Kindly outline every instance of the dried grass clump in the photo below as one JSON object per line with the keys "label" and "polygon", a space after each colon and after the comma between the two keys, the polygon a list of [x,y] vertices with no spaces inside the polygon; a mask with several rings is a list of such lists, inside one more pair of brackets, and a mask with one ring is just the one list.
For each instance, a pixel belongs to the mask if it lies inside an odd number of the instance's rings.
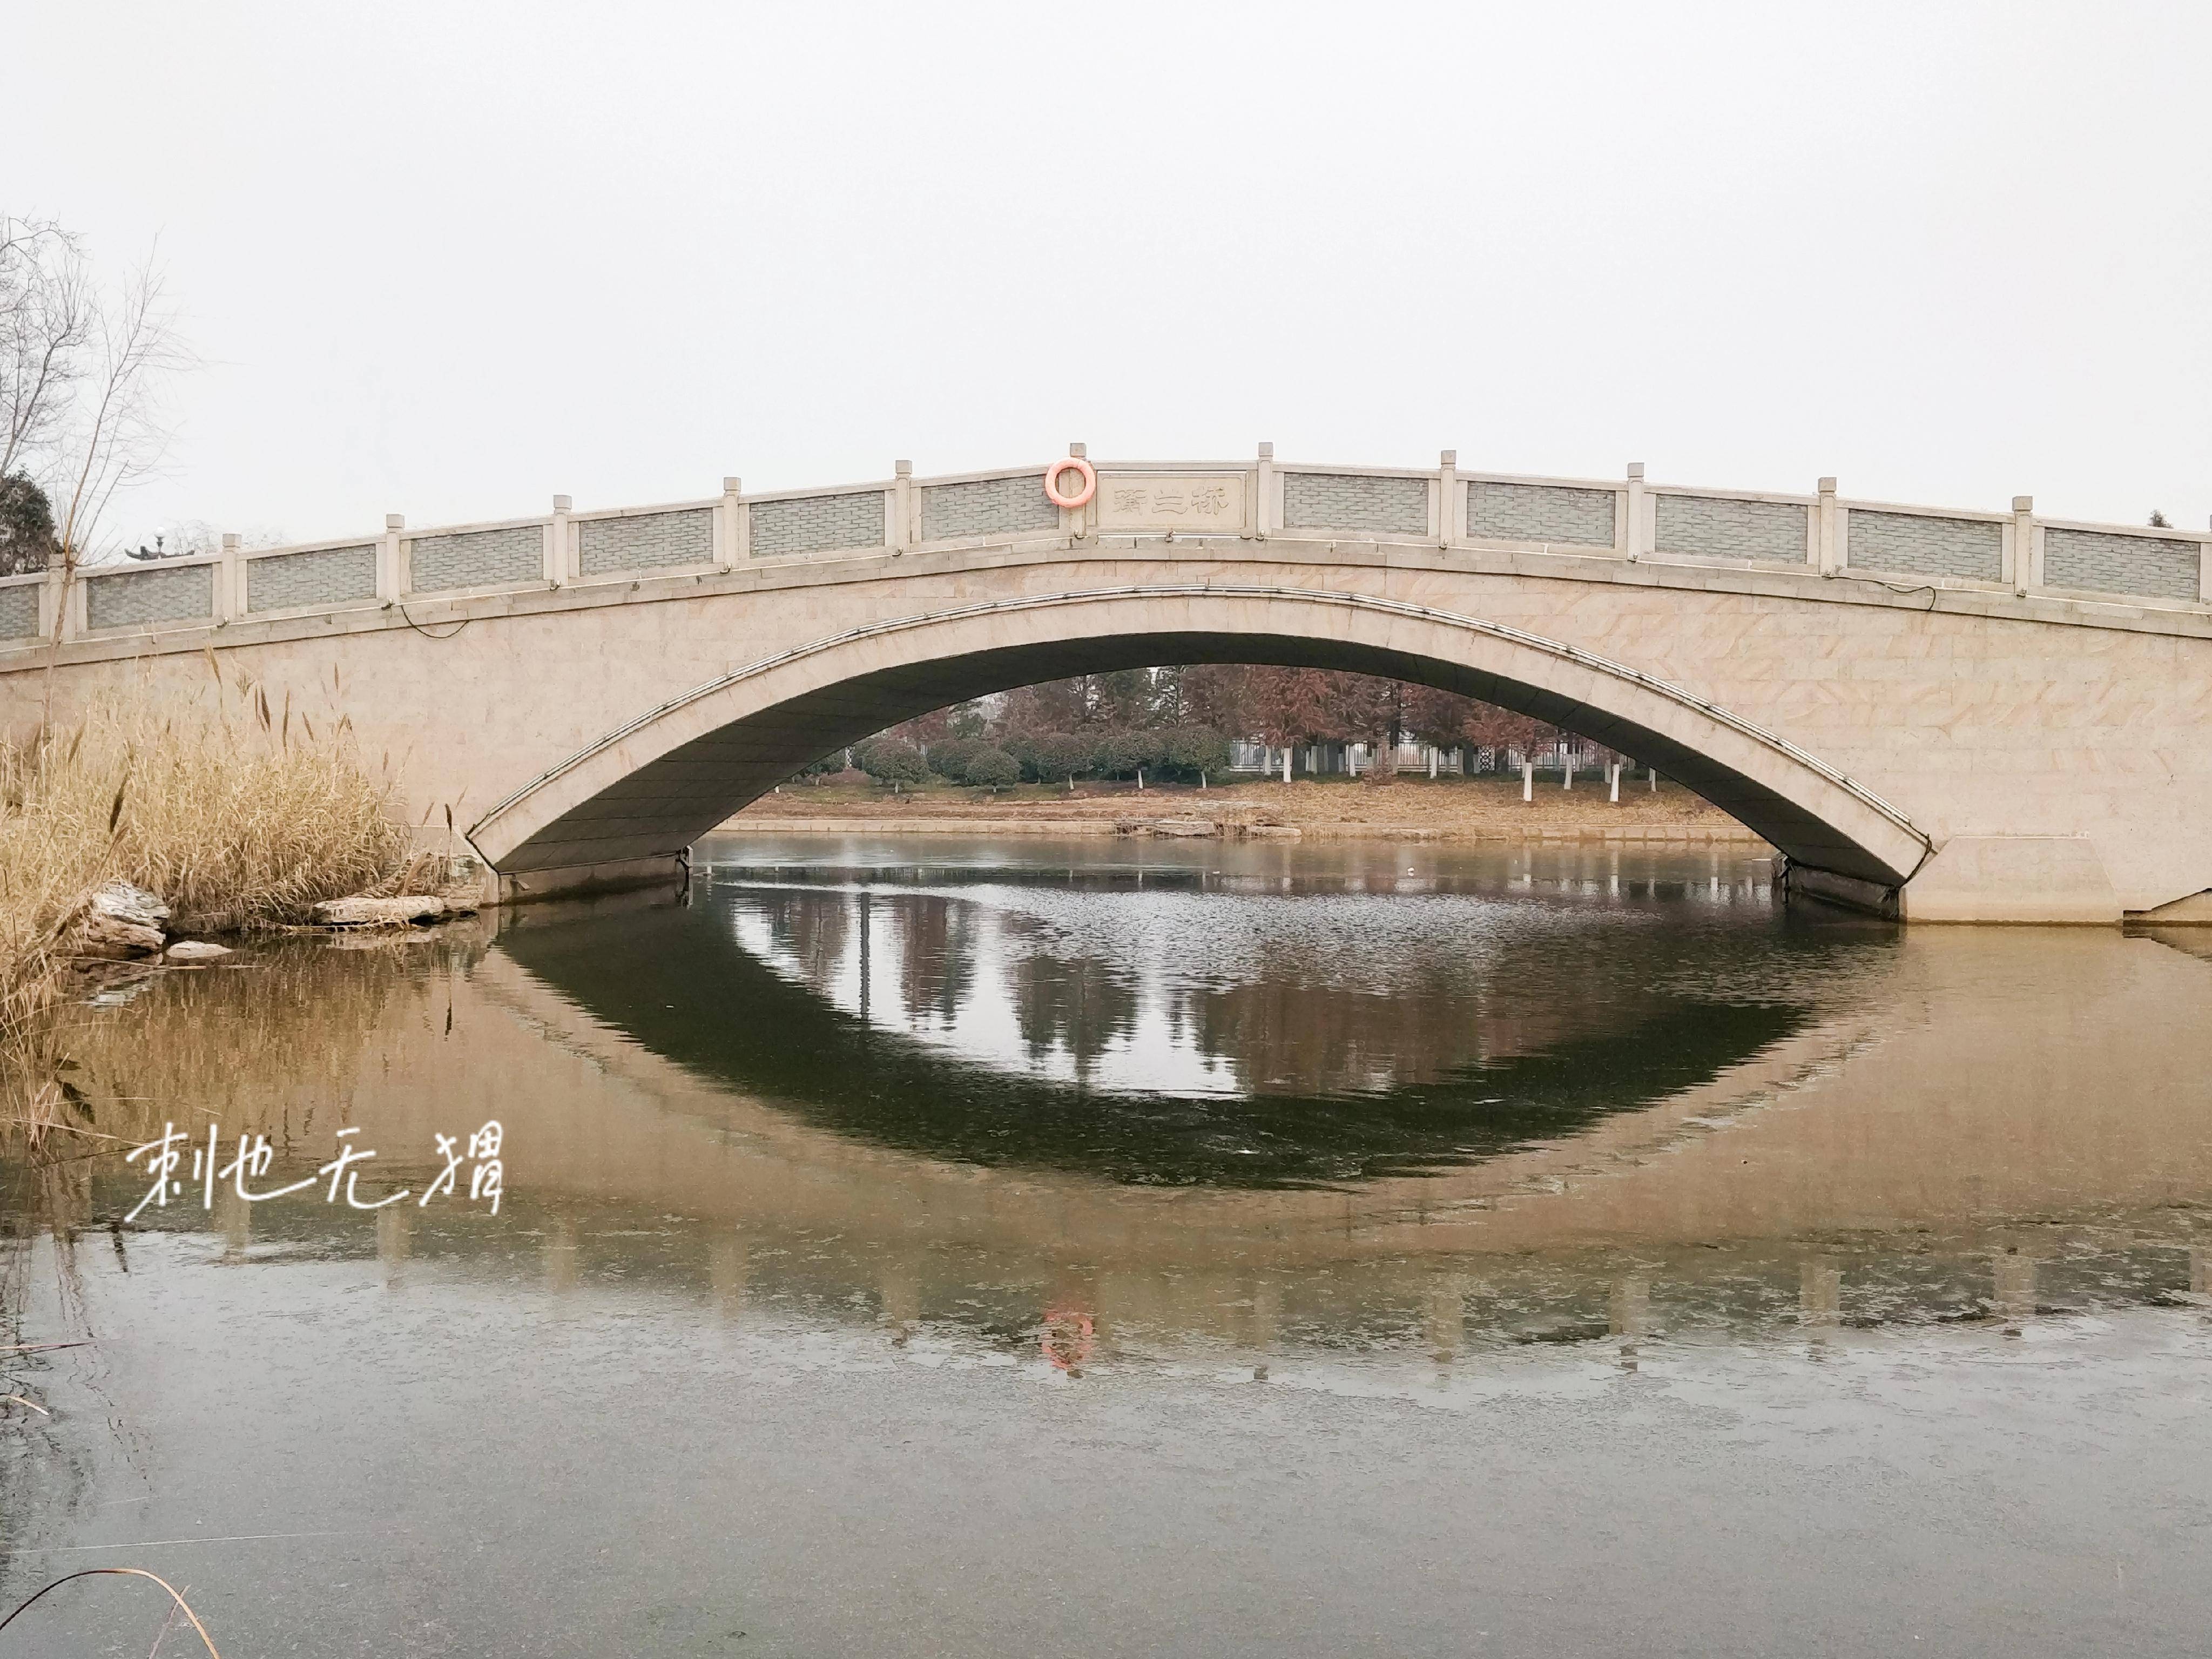
{"label": "dried grass clump", "polygon": [[183,927],[235,928],[295,921],[315,902],[371,888],[401,868],[410,837],[393,811],[390,780],[371,776],[356,758],[349,725],[273,709],[261,687],[220,682],[213,703],[166,714],[140,697],[89,714],[76,725],[18,744],[0,743],[0,1115],[39,1134],[54,1123],[61,1102],[52,1069],[52,1014],[64,993],[70,929],[94,890],[122,879],[161,896]]}

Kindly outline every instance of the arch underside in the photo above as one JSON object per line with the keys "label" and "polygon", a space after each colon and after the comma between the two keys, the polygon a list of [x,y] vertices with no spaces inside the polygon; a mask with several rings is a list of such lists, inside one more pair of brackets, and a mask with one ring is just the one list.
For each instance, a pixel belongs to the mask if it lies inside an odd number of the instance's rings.
{"label": "arch underside", "polygon": [[[974,697],[1052,679],[1169,663],[1243,663],[1350,671],[1436,686],[1555,724],[1653,767],[1735,817],[1802,865],[1893,888],[1907,879],[1926,841],[1901,819],[1884,823],[1863,808],[1853,786],[1762,733],[1767,751],[1720,726],[1685,732],[1681,708],[1656,708],[1649,694],[1605,697],[1614,706],[1446,657],[1341,636],[1194,629],[1048,639],[883,665],[793,691],[656,751],[650,721],[579,758],[599,770],[562,787],[558,771],[498,808],[471,832],[472,840],[502,874],[520,875],[673,855],[811,761],[906,719]],[[529,826],[531,795],[563,787],[574,798]],[[1713,751],[1749,750],[1747,764],[1731,764]]]}

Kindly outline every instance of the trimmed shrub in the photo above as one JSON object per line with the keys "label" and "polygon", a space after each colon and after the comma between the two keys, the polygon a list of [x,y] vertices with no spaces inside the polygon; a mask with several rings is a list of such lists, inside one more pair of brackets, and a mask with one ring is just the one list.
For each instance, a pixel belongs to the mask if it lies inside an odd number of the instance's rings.
{"label": "trimmed shrub", "polygon": [[1225,774],[1230,762],[1230,744],[1225,736],[1212,727],[1198,726],[1176,728],[1166,732],[1161,755],[1166,767],[1182,777],[1194,778],[1202,774]]}
{"label": "trimmed shrub", "polygon": [[929,744],[927,754],[927,761],[929,769],[957,783],[965,779],[965,769],[970,758],[988,745],[980,738],[950,737]]}
{"label": "trimmed shrub", "polygon": [[965,782],[973,786],[1000,787],[1011,786],[1021,781],[1023,769],[1019,762],[1005,750],[993,747],[977,749],[967,760],[963,775]]}
{"label": "trimmed shrub", "polygon": [[878,738],[855,748],[854,757],[860,769],[878,781],[910,784],[922,782],[930,774],[921,751],[911,744],[896,739]]}
{"label": "trimmed shrub", "polygon": [[1139,768],[1150,767],[1156,770],[1158,732],[1116,731],[1102,733],[1096,738],[1093,752],[1093,769],[1102,776],[1109,778],[1132,778]]}
{"label": "trimmed shrub", "polygon": [[1093,770],[1095,745],[1088,739],[1069,734],[1050,733],[1034,738],[1028,766],[1039,781],[1060,782]]}

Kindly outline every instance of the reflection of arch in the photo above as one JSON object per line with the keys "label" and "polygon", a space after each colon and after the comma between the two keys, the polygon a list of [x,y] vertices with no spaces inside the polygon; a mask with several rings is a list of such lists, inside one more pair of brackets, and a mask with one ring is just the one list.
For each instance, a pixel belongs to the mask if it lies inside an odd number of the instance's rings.
{"label": "reflection of arch", "polygon": [[[739,941],[722,903],[711,898],[683,910],[649,907],[611,914],[556,912],[501,932],[498,950],[605,1030],[736,1096],[843,1139],[955,1168],[1056,1170],[1135,1188],[1289,1188],[1429,1174],[1561,1141],[1703,1085],[1802,1030],[1810,1011],[1796,1003],[1765,1000],[1741,1006],[1668,995],[1620,1024],[1559,1036],[1530,1051],[1485,1058],[1474,1048],[1439,1076],[1364,1091],[1357,1098],[1295,1089],[1196,1095],[1120,1092],[976,1060],[841,1008],[808,980],[787,978]],[[807,905],[842,905],[843,895],[820,891],[785,895]],[[711,1014],[702,1017],[700,987],[714,987]],[[1607,999],[1608,1018],[1622,1018],[1621,1004]]]}
{"label": "reflection of arch", "polygon": [[905,718],[981,694],[1066,675],[1176,661],[1256,661],[1352,670],[1437,685],[1566,726],[1662,769],[1766,837],[1799,863],[1894,887],[1907,879],[1929,852],[1929,840],[1888,803],[1783,738],[1684,690],[1589,653],[1507,626],[1401,601],[1306,589],[1192,584],[1101,588],[968,605],[868,625],[779,654],[700,686],[599,739],[502,801],[470,830],[470,839],[494,867],[513,874],[673,854],[811,758]]}

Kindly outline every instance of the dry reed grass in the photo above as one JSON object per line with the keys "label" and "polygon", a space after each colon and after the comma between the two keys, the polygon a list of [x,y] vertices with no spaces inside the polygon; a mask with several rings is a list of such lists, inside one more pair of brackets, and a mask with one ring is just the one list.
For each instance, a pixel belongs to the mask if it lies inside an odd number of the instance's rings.
{"label": "dry reed grass", "polygon": [[212,702],[167,714],[141,697],[91,713],[74,726],[0,746],[0,1126],[12,1125],[36,1141],[64,1121],[64,1092],[57,1076],[57,1011],[69,992],[70,929],[95,890],[122,880],[161,895],[185,928],[233,929],[298,920],[314,902],[372,888],[402,869],[410,836],[392,810],[391,781],[373,776],[356,755],[349,725],[271,703],[264,687],[217,675]]}

